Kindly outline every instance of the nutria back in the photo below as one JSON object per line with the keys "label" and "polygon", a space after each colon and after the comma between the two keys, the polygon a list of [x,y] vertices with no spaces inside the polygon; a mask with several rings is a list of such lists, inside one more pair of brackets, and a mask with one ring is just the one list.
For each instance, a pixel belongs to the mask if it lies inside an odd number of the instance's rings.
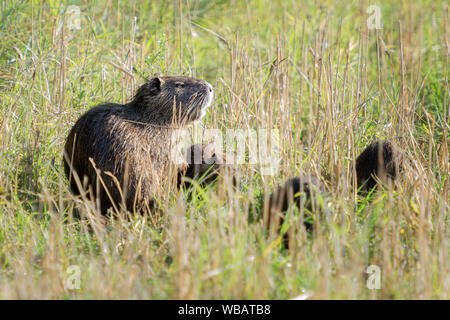
{"label": "nutria back", "polygon": [[[307,175],[300,175],[288,179],[284,184],[280,186],[270,195],[267,210],[268,208],[268,225],[272,224],[271,220],[281,213],[286,212],[290,206],[294,205],[298,208],[300,208],[302,200],[302,196],[304,196],[304,207],[310,211],[313,211],[313,205],[311,201],[312,195],[314,193],[323,193],[326,189],[319,179],[313,176]],[[305,224],[308,228],[311,224],[305,221]],[[282,222],[281,218],[280,225]]]}
{"label": "nutria back", "polygon": [[[318,203],[313,201],[319,194],[323,194],[327,191],[326,186],[322,184],[318,178],[310,175],[300,175],[288,179],[284,184],[280,186],[270,195],[267,206],[265,204],[264,223],[269,231],[278,234],[284,221],[284,215],[291,206],[295,206],[300,210],[302,205],[306,209],[311,213],[318,214],[320,210]],[[311,231],[313,227],[312,217],[309,216],[304,210],[303,223],[307,231]],[[289,248],[289,231],[283,235],[283,244],[285,248]]]}
{"label": "nutria back", "polygon": [[409,166],[409,160],[405,154],[397,145],[390,141],[384,140],[375,141],[365,148],[357,158],[356,161],[355,166],[357,177],[357,185],[360,193],[365,193],[373,189],[377,184],[377,179],[386,183],[390,180],[392,181],[396,179],[399,174]]}
{"label": "nutria back", "polygon": [[202,185],[207,185],[217,180],[220,170],[223,166],[224,162],[223,155],[218,153],[213,144],[194,144],[188,148],[185,155],[187,164],[186,167],[181,169],[178,174],[178,185],[181,187],[189,187],[192,180],[197,180]]}
{"label": "nutria back", "polygon": [[170,183],[171,178],[169,174],[172,164],[169,158],[172,131],[176,128],[185,127],[194,121],[202,118],[212,100],[212,86],[203,80],[178,76],[176,77],[155,77],[140,87],[131,102],[125,105],[109,103],[94,107],[80,117],[70,131],[65,146],[64,168],[73,193],[79,194],[91,191],[89,198],[94,197],[99,200],[101,211],[104,215],[110,207],[119,208],[122,203],[131,212],[146,210],[151,207],[154,200],[160,193],[160,189]]}

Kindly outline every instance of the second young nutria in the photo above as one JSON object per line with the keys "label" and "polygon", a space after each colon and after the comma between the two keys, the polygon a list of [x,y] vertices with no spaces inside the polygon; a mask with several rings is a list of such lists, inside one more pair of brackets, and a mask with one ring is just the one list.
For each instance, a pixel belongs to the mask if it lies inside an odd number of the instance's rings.
{"label": "second young nutria", "polygon": [[377,184],[377,179],[378,179],[385,183],[396,178],[401,171],[405,169],[408,161],[404,153],[393,143],[389,141],[382,140],[371,143],[357,158],[355,165],[358,189],[362,193],[372,190]]}
{"label": "second young nutria", "polygon": [[[206,109],[212,102],[213,88],[208,82],[188,77],[178,76],[153,77],[139,88],[131,102],[123,105],[111,103],[99,105],[89,110],[79,118],[70,131],[66,141],[64,167],[72,190],[76,195],[90,189],[92,195],[99,200],[101,211],[105,215],[110,207],[118,208],[123,202],[129,211],[140,211],[151,206],[161,187],[170,183],[171,162],[170,158],[171,136],[174,128],[184,127],[205,115]],[[175,175],[179,168],[175,168]]]}
{"label": "second young nutria", "polygon": [[[284,221],[284,215],[291,206],[295,206],[300,210],[302,205],[310,213],[319,212],[318,203],[313,201],[317,195],[322,194],[326,191],[325,187],[316,177],[308,175],[303,175],[288,179],[283,185],[278,187],[270,196],[264,217],[265,223],[269,231],[273,228],[278,233]],[[307,230],[311,230],[314,222],[312,217],[305,212],[303,219],[303,224]],[[284,243],[287,248],[288,242],[288,233],[286,233],[283,238]]]}
{"label": "second young nutria", "polygon": [[186,160],[187,166],[179,170],[178,177],[178,186],[189,186],[192,180],[198,180],[200,184],[204,185],[209,184],[216,180],[223,163],[223,158],[214,148],[214,144],[196,144],[189,147],[186,152]]}

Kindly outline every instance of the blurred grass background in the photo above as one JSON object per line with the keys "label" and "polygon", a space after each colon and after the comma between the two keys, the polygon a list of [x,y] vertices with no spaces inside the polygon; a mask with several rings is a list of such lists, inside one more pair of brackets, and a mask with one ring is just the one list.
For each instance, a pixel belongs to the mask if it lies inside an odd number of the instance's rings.
{"label": "blurred grass background", "polygon": [[[449,15],[446,1],[232,1],[171,0],[167,1],[4,1],[0,7],[0,298],[118,298],[289,299],[305,293],[315,299],[419,298],[449,299],[448,194],[448,101]],[[102,102],[127,102],[137,87],[154,74],[183,74],[206,79],[215,87],[215,99],[202,125],[218,129],[277,128],[280,132],[281,161],[278,175],[262,176],[259,167],[243,166],[238,169],[243,181],[237,191],[225,183],[197,191],[190,201],[181,193],[173,193],[173,200],[165,204],[165,214],[159,219],[136,217],[130,221],[112,220],[106,226],[73,218],[74,211],[89,213],[90,207],[71,196],[62,169],[62,148],[69,129],[84,111]],[[262,207],[262,199],[289,176],[305,173],[318,175],[332,190],[325,204],[327,215],[314,235],[307,235],[296,214],[290,217],[293,247],[283,251],[277,238],[266,237],[261,221],[248,221],[248,212]],[[352,174],[354,158],[374,139],[393,139],[418,161],[419,169],[395,189],[382,190],[366,199],[357,196]],[[382,281],[380,290],[368,290],[366,268],[373,264],[380,266]],[[80,289],[72,290],[65,285],[68,266],[80,266]],[[372,5],[380,7],[382,29],[369,29],[367,8]]]}

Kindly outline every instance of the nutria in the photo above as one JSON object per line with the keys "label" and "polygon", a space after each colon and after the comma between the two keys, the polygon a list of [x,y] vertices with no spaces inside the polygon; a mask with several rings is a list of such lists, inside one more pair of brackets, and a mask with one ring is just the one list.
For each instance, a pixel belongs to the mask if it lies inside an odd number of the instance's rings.
{"label": "nutria", "polygon": [[399,173],[403,171],[408,164],[408,160],[404,153],[391,141],[382,140],[371,143],[357,158],[355,165],[358,190],[362,193],[372,190],[377,184],[378,179],[385,183],[395,180]]}
{"label": "nutria", "polygon": [[178,178],[178,185],[181,187],[189,187],[192,180],[197,180],[202,186],[207,185],[215,181],[219,175],[220,170],[224,162],[223,157],[220,153],[218,153],[213,144],[196,144],[189,147],[186,152],[186,159],[187,167],[179,169]]}
{"label": "nutria", "polygon": [[[169,175],[172,162],[169,158],[171,134],[175,128],[185,127],[194,121],[202,118],[206,112],[206,108],[212,103],[213,89],[208,82],[184,76],[156,76],[140,87],[131,101],[125,105],[110,103],[99,105],[89,110],[77,120],[66,139],[64,169],[70,183],[71,190],[76,194],[91,189],[91,194],[98,197],[102,214],[106,213],[111,206],[118,208],[121,203],[125,204],[127,209],[132,212],[144,210],[151,206],[161,186],[165,186],[171,182]],[[98,176],[90,158],[101,174]],[[80,182],[83,186],[83,190],[79,190]],[[73,169],[77,175],[71,174]],[[78,184],[75,176],[79,177]]]}
{"label": "nutria", "polygon": [[[317,177],[306,175],[302,175],[288,179],[283,185],[278,187],[269,197],[267,208],[265,208],[266,213],[264,215],[265,224],[269,231],[273,227],[277,233],[284,221],[284,215],[289,208],[294,204],[300,211],[303,201],[303,208],[312,213],[321,211],[317,202],[312,201],[317,195],[322,194],[327,190]],[[311,231],[314,223],[312,216],[304,210],[303,223],[307,231]],[[284,246],[288,247],[288,233],[285,233],[283,238]]]}

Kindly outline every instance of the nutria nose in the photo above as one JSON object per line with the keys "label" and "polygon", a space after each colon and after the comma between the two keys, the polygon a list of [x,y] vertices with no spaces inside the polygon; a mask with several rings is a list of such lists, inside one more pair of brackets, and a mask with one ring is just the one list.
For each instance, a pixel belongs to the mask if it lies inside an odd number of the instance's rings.
{"label": "nutria nose", "polygon": [[212,93],[213,92],[213,88],[211,84],[210,84],[206,81],[204,81],[204,82],[207,87],[209,92]]}

